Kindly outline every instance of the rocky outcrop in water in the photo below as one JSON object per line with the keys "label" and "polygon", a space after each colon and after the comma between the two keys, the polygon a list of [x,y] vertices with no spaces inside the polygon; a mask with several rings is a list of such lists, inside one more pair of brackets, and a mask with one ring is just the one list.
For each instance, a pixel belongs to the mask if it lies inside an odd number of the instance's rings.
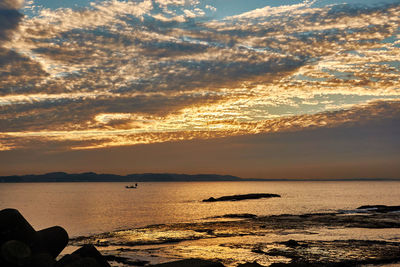
{"label": "rocky outcrop in water", "polygon": [[392,212],[399,212],[400,210],[400,206],[395,206],[377,205],[365,205],[357,208],[357,210],[363,210],[371,212],[377,212],[381,213]]}
{"label": "rocky outcrop in water", "polygon": [[213,218],[220,218],[237,219],[242,219],[255,218],[258,216],[254,214],[245,213],[241,213],[239,214],[225,214],[225,215],[210,217]]}
{"label": "rocky outcrop in water", "polygon": [[20,214],[18,210],[12,209],[5,209],[0,211],[0,266],[3,267],[111,267],[108,263],[96,248],[92,245],[85,245],[71,254],[63,256],[58,262],[56,258],[67,245],[69,240],[67,232],[61,226],[56,226],[37,231],[33,228],[25,218]]}
{"label": "rocky outcrop in water", "polygon": [[275,197],[279,197],[281,196],[277,194],[261,193],[257,193],[255,194],[247,194],[239,195],[225,196],[217,198],[211,197],[208,199],[204,199],[203,202],[208,202],[227,201],[237,201],[251,199],[271,198]]}

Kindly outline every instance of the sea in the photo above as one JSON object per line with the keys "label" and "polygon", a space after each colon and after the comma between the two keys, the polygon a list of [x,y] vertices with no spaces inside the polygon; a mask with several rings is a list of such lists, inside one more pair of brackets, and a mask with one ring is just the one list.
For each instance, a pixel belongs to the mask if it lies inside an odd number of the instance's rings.
{"label": "sea", "polygon": [[[106,256],[112,267],[145,266],[193,257],[209,260],[218,260],[228,267],[236,267],[242,263],[256,262],[266,267],[274,263],[289,263],[291,259],[301,257],[312,262],[345,262],[349,259],[357,259],[364,263],[384,258],[383,265],[361,265],[391,267],[400,265],[397,259],[388,261],[386,255],[397,255],[400,245],[400,227],[346,227],[346,223],[338,224],[334,222],[326,226],[316,223],[320,215],[341,212],[350,221],[358,212],[357,208],[364,205],[400,205],[400,181],[247,181],[240,182],[142,182],[135,188],[125,188],[132,184],[115,182],[37,183],[0,183],[0,209],[11,208],[18,209],[35,229],[39,230],[58,225],[64,228],[70,236],[70,242],[58,258],[70,254],[84,244],[93,244]],[[251,193],[277,193],[282,197],[220,202],[203,202],[204,199]],[[380,221],[398,220],[399,216],[389,214]],[[301,244],[295,250],[284,243],[289,241]],[[250,216],[258,219],[237,218],[231,214]],[[365,213],[365,222],[374,218]],[[272,222],[277,219],[283,220],[278,225]],[[340,216],[333,219],[340,220]]]}
{"label": "sea", "polygon": [[[66,229],[70,237],[85,236],[107,232],[143,227],[155,224],[163,224],[201,222],[210,218],[227,214],[241,214],[246,213],[261,216],[269,215],[335,212],[339,210],[353,210],[362,205],[400,205],[400,181],[252,181],[248,182],[149,182],[139,183],[136,189],[126,189],[130,184],[117,182],[41,183],[0,183],[0,209],[11,208],[18,209],[34,228],[38,230],[57,225]],[[281,198],[274,198],[228,202],[218,202],[208,203],[201,200],[216,197],[249,193],[272,193],[281,195]]]}

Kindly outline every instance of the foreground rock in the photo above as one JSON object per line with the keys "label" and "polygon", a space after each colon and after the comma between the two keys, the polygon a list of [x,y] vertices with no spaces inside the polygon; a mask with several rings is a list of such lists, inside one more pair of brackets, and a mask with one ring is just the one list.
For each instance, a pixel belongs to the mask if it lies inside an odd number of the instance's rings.
{"label": "foreground rock", "polygon": [[256,194],[247,194],[239,195],[225,196],[217,198],[211,197],[208,199],[204,199],[203,202],[208,202],[227,201],[237,201],[251,199],[271,198],[276,197],[280,197],[280,195],[276,194],[258,193]]}
{"label": "foreground rock", "polygon": [[12,209],[5,209],[0,211],[0,266],[3,267],[111,267],[94,246],[90,245],[82,247],[70,255],[65,256],[57,263],[56,258],[67,245],[69,240],[68,234],[62,227],[56,226],[37,231],[33,228],[19,212],[18,210]]}

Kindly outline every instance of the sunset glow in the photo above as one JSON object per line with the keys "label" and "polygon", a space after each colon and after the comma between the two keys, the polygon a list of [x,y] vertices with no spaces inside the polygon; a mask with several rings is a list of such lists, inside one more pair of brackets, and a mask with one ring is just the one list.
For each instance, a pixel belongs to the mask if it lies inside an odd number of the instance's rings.
{"label": "sunset glow", "polygon": [[230,9],[219,0],[199,0],[83,1],[79,3],[63,1],[32,0],[28,1],[5,1],[0,4],[0,22],[6,15],[8,23],[0,25],[0,150],[5,158],[9,152],[42,148],[47,143],[52,143],[51,151],[63,152],[139,145],[280,133],[363,125],[386,120],[398,120],[400,116],[400,5],[397,1],[298,1],[263,1],[250,1],[246,7],[234,0]]}

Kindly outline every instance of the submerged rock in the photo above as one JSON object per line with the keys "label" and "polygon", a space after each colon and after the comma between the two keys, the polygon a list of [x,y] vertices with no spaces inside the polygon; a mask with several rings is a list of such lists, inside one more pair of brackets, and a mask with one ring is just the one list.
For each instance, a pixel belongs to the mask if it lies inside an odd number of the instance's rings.
{"label": "submerged rock", "polygon": [[281,196],[277,194],[261,193],[257,193],[255,194],[247,194],[239,195],[225,196],[217,198],[211,197],[208,199],[204,199],[203,202],[207,202],[226,201],[237,201],[251,199],[271,198],[274,197],[281,197]]}

